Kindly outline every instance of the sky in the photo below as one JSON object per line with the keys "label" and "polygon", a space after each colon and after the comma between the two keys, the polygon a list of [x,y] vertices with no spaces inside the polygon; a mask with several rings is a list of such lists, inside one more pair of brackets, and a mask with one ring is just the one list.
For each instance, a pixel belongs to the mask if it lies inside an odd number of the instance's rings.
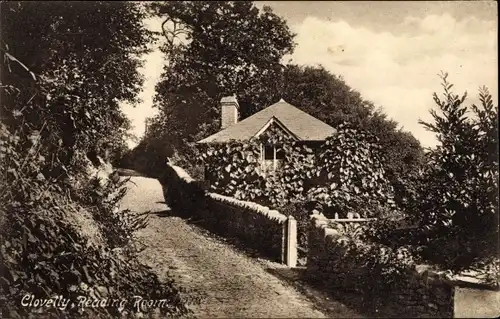
{"label": "sky", "polygon": [[[270,6],[275,13],[287,20],[288,25],[295,34],[296,47],[293,54],[284,60],[303,65],[322,65],[334,74],[342,76],[349,86],[361,93],[364,99],[372,101],[405,130],[410,131],[425,146],[434,146],[436,142],[435,136],[419,125],[417,120],[432,121],[429,112],[435,105],[432,98],[432,92],[441,92],[439,73],[443,70],[449,74],[448,78],[457,93],[468,92],[467,104],[477,103],[478,88],[483,85],[488,87],[494,98],[498,102],[497,4],[493,1],[352,1],[256,1],[257,7]],[[155,114],[156,110],[151,107],[154,94],[154,87],[160,77],[164,61],[161,53],[157,50],[147,56],[144,67],[141,71],[147,78],[141,96],[143,100],[137,107],[124,106],[124,110],[135,127],[133,133],[140,137],[144,131],[144,119]],[[152,29],[158,29],[161,21],[147,21]]]}

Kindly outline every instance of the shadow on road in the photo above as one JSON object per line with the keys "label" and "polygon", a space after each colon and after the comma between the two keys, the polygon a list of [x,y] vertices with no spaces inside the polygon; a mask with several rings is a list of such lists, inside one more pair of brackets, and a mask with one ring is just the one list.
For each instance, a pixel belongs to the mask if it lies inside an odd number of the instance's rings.
{"label": "shadow on road", "polygon": [[131,169],[120,168],[116,168],[115,170],[118,174],[119,176],[126,177],[131,177],[135,176],[140,177],[148,177],[148,176],[144,174]]}
{"label": "shadow on road", "polygon": [[[276,260],[272,260],[265,254],[256,249],[251,248],[238,238],[233,236],[230,237],[223,233],[217,228],[217,224],[196,216],[185,211],[171,207],[169,212],[162,215],[162,217],[178,217],[186,221],[186,223],[194,227],[202,234],[207,237],[216,239],[218,241],[228,245],[234,249],[252,258],[257,258],[269,260],[276,262]],[[168,205],[172,201],[168,197],[168,187],[160,182],[163,189],[164,203]]]}
{"label": "shadow on road", "polygon": [[269,257],[255,249],[248,247],[243,241],[236,237],[230,237],[222,235],[203,219],[185,216],[187,215],[174,209],[163,215],[157,215],[163,217],[178,217],[184,220],[189,225],[196,229],[198,232],[206,237],[211,238],[219,242],[223,243],[244,254],[252,258],[269,259]]}
{"label": "shadow on road", "polygon": [[149,214],[155,215],[161,217],[168,217],[175,216],[174,212],[172,210],[169,209],[165,210],[156,212],[152,212]]}
{"label": "shadow on road", "polygon": [[286,267],[278,268],[267,267],[266,271],[278,278],[286,282],[308,298],[319,310],[325,313],[328,317],[347,318],[355,318],[376,317],[373,313],[368,312],[363,306],[362,300],[362,296],[344,292],[333,293],[330,289],[320,282],[316,282],[307,276],[305,267],[290,268]]}

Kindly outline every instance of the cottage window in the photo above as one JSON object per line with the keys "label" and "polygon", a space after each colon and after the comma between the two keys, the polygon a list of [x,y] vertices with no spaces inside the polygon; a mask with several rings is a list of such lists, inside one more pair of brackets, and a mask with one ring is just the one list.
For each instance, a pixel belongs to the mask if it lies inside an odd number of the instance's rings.
{"label": "cottage window", "polygon": [[276,171],[277,168],[281,165],[280,162],[285,159],[285,154],[281,147],[272,145],[265,145],[261,144],[261,164],[263,169],[267,171],[267,168],[272,168],[272,171]]}
{"label": "cottage window", "polygon": [[285,153],[283,149],[281,148],[277,148],[276,151],[276,160],[284,160],[285,158]]}
{"label": "cottage window", "polygon": [[274,160],[274,147],[271,145],[266,145],[264,148],[264,159],[267,160]]}
{"label": "cottage window", "polygon": [[264,151],[263,158],[265,160],[284,160],[285,158],[285,154],[283,149],[279,147],[275,147],[271,145],[270,145],[263,147],[263,153]]}

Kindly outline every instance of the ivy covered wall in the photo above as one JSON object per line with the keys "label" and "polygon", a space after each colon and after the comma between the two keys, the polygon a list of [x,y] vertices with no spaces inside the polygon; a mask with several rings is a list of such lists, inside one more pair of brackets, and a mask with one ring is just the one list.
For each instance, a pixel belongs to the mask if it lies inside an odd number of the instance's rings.
{"label": "ivy covered wall", "polygon": [[[352,128],[349,124],[343,124],[338,127],[338,133],[321,143],[307,143],[296,141],[277,127],[271,127],[258,137],[246,142],[234,141],[230,143],[205,145],[201,146],[201,162],[209,171],[207,176],[210,180],[210,191],[245,200],[250,200],[277,208],[283,207],[292,203],[315,203],[327,213],[335,211],[342,216],[350,212],[357,212],[363,217],[375,217],[395,212],[396,208],[393,198],[394,192],[386,176],[382,164],[378,139],[370,132]],[[283,152],[284,156],[281,166],[274,174],[265,174],[261,168],[261,145],[274,145],[276,149]]]}

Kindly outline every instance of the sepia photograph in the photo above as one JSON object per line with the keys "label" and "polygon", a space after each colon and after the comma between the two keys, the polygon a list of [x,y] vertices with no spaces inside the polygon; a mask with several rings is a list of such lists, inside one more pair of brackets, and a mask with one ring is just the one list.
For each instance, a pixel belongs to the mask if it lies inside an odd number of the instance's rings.
{"label": "sepia photograph", "polygon": [[494,1],[1,1],[0,6],[0,312],[2,318],[496,318],[500,317],[498,70],[498,4]]}

